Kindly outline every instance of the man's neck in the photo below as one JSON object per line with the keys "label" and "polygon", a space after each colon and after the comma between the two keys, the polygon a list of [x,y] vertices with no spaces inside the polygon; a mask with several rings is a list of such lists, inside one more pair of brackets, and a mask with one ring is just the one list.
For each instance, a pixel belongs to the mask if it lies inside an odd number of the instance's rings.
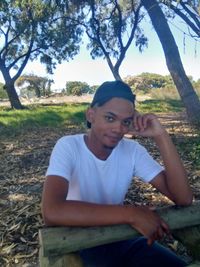
{"label": "man's neck", "polygon": [[113,150],[113,148],[107,147],[97,143],[98,142],[94,142],[92,137],[89,133],[84,136],[84,140],[88,148],[97,158],[101,160],[105,160],[109,157]]}

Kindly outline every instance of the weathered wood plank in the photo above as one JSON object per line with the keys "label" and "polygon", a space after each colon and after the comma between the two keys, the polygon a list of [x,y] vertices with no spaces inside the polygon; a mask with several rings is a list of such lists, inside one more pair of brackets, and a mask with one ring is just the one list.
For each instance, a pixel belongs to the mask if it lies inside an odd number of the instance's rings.
{"label": "weathered wood plank", "polygon": [[[41,256],[46,257],[57,255],[61,255],[72,252],[82,249],[96,246],[117,241],[128,239],[138,235],[137,231],[128,225],[114,225],[116,226],[94,227],[55,227],[40,229],[39,232],[39,236],[41,248]],[[159,209],[157,211],[160,215],[169,225],[172,230],[180,229],[184,228],[188,226],[194,226],[200,224],[200,202],[194,202],[192,206],[179,208],[175,207],[171,207]]]}
{"label": "weathered wood plank", "polygon": [[40,256],[39,259],[39,261],[40,267],[83,267],[83,265],[82,260],[81,260],[79,255],[75,253],[69,253],[69,254],[57,256],[47,257],[49,258]]}

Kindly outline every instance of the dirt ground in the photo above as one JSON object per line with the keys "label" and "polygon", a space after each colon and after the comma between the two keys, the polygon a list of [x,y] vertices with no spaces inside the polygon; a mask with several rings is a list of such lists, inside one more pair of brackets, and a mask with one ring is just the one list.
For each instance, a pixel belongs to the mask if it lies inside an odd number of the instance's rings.
{"label": "dirt ground", "polygon": [[[31,267],[38,266],[38,229],[43,226],[40,207],[42,188],[51,151],[57,139],[63,135],[74,134],[80,132],[79,128],[74,127],[69,129],[59,130],[61,129],[39,129],[28,132],[24,132],[20,135],[13,138],[0,138],[0,206],[1,210],[0,225],[0,267],[8,266]],[[150,204],[158,206],[162,206],[170,204],[168,200],[152,189],[150,185],[145,185],[137,180],[130,188],[125,202],[131,204]],[[184,114],[177,113],[160,115],[160,119],[168,130],[177,145],[181,144],[185,139],[195,135],[194,131],[186,121]],[[189,175],[189,179],[196,199],[200,199],[200,170],[193,169],[193,163],[188,160],[187,155],[181,154],[183,160]],[[174,250],[188,261],[192,260],[184,247],[176,240],[165,242],[173,250]],[[141,139],[138,141],[146,146],[146,147],[155,158],[160,161],[158,153],[154,144],[148,139]],[[131,134],[128,138],[133,138]]]}

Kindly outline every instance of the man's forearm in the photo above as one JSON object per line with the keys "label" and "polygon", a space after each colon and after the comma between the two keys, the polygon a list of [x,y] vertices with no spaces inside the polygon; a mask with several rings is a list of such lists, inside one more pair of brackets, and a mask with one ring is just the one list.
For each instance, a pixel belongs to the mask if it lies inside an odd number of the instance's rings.
{"label": "man's forearm", "polygon": [[159,149],[165,168],[166,178],[166,182],[168,189],[170,193],[173,197],[176,204],[178,204],[183,205],[188,203],[189,205],[192,201],[192,193],[188,183],[187,175],[185,169],[176,149],[168,133],[165,131],[162,135],[156,136],[154,139]]}
{"label": "man's forearm", "polygon": [[118,205],[102,205],[78,201],[73,201],[67,200],[67,201],[60,203],[49,205],[47,210],[43,210],[43,214],[44,220],[46,225],[53,225],[76,226],[96,226],[105,225],[122,224],[126,224],[130,223],[129,218],[130,211],[130,207],[126,206]]}

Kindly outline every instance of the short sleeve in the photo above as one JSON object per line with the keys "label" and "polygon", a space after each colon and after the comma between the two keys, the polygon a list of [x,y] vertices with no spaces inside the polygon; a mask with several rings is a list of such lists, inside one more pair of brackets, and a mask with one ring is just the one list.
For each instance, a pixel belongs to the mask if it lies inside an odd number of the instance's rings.
{"label": "short sleeve", "polygon": [[135,156],[134,177],[135,175],[145,182],[149,182],[157,175],[162,171],[165,169],[156,161],[155,161],[145,148],[142,145],[138,144],[137,144]]}
{"label": "short sleeve", "polygon": [[48,175],[56,175],[64,177],[66,180],[70,181],[72,175],[73,165],[74,160],[73,159],[73,154],[71,146],[66,137],[62,137],[62,138],[58,140],[52,151],[48,168],[46,173],[46,177]]}

